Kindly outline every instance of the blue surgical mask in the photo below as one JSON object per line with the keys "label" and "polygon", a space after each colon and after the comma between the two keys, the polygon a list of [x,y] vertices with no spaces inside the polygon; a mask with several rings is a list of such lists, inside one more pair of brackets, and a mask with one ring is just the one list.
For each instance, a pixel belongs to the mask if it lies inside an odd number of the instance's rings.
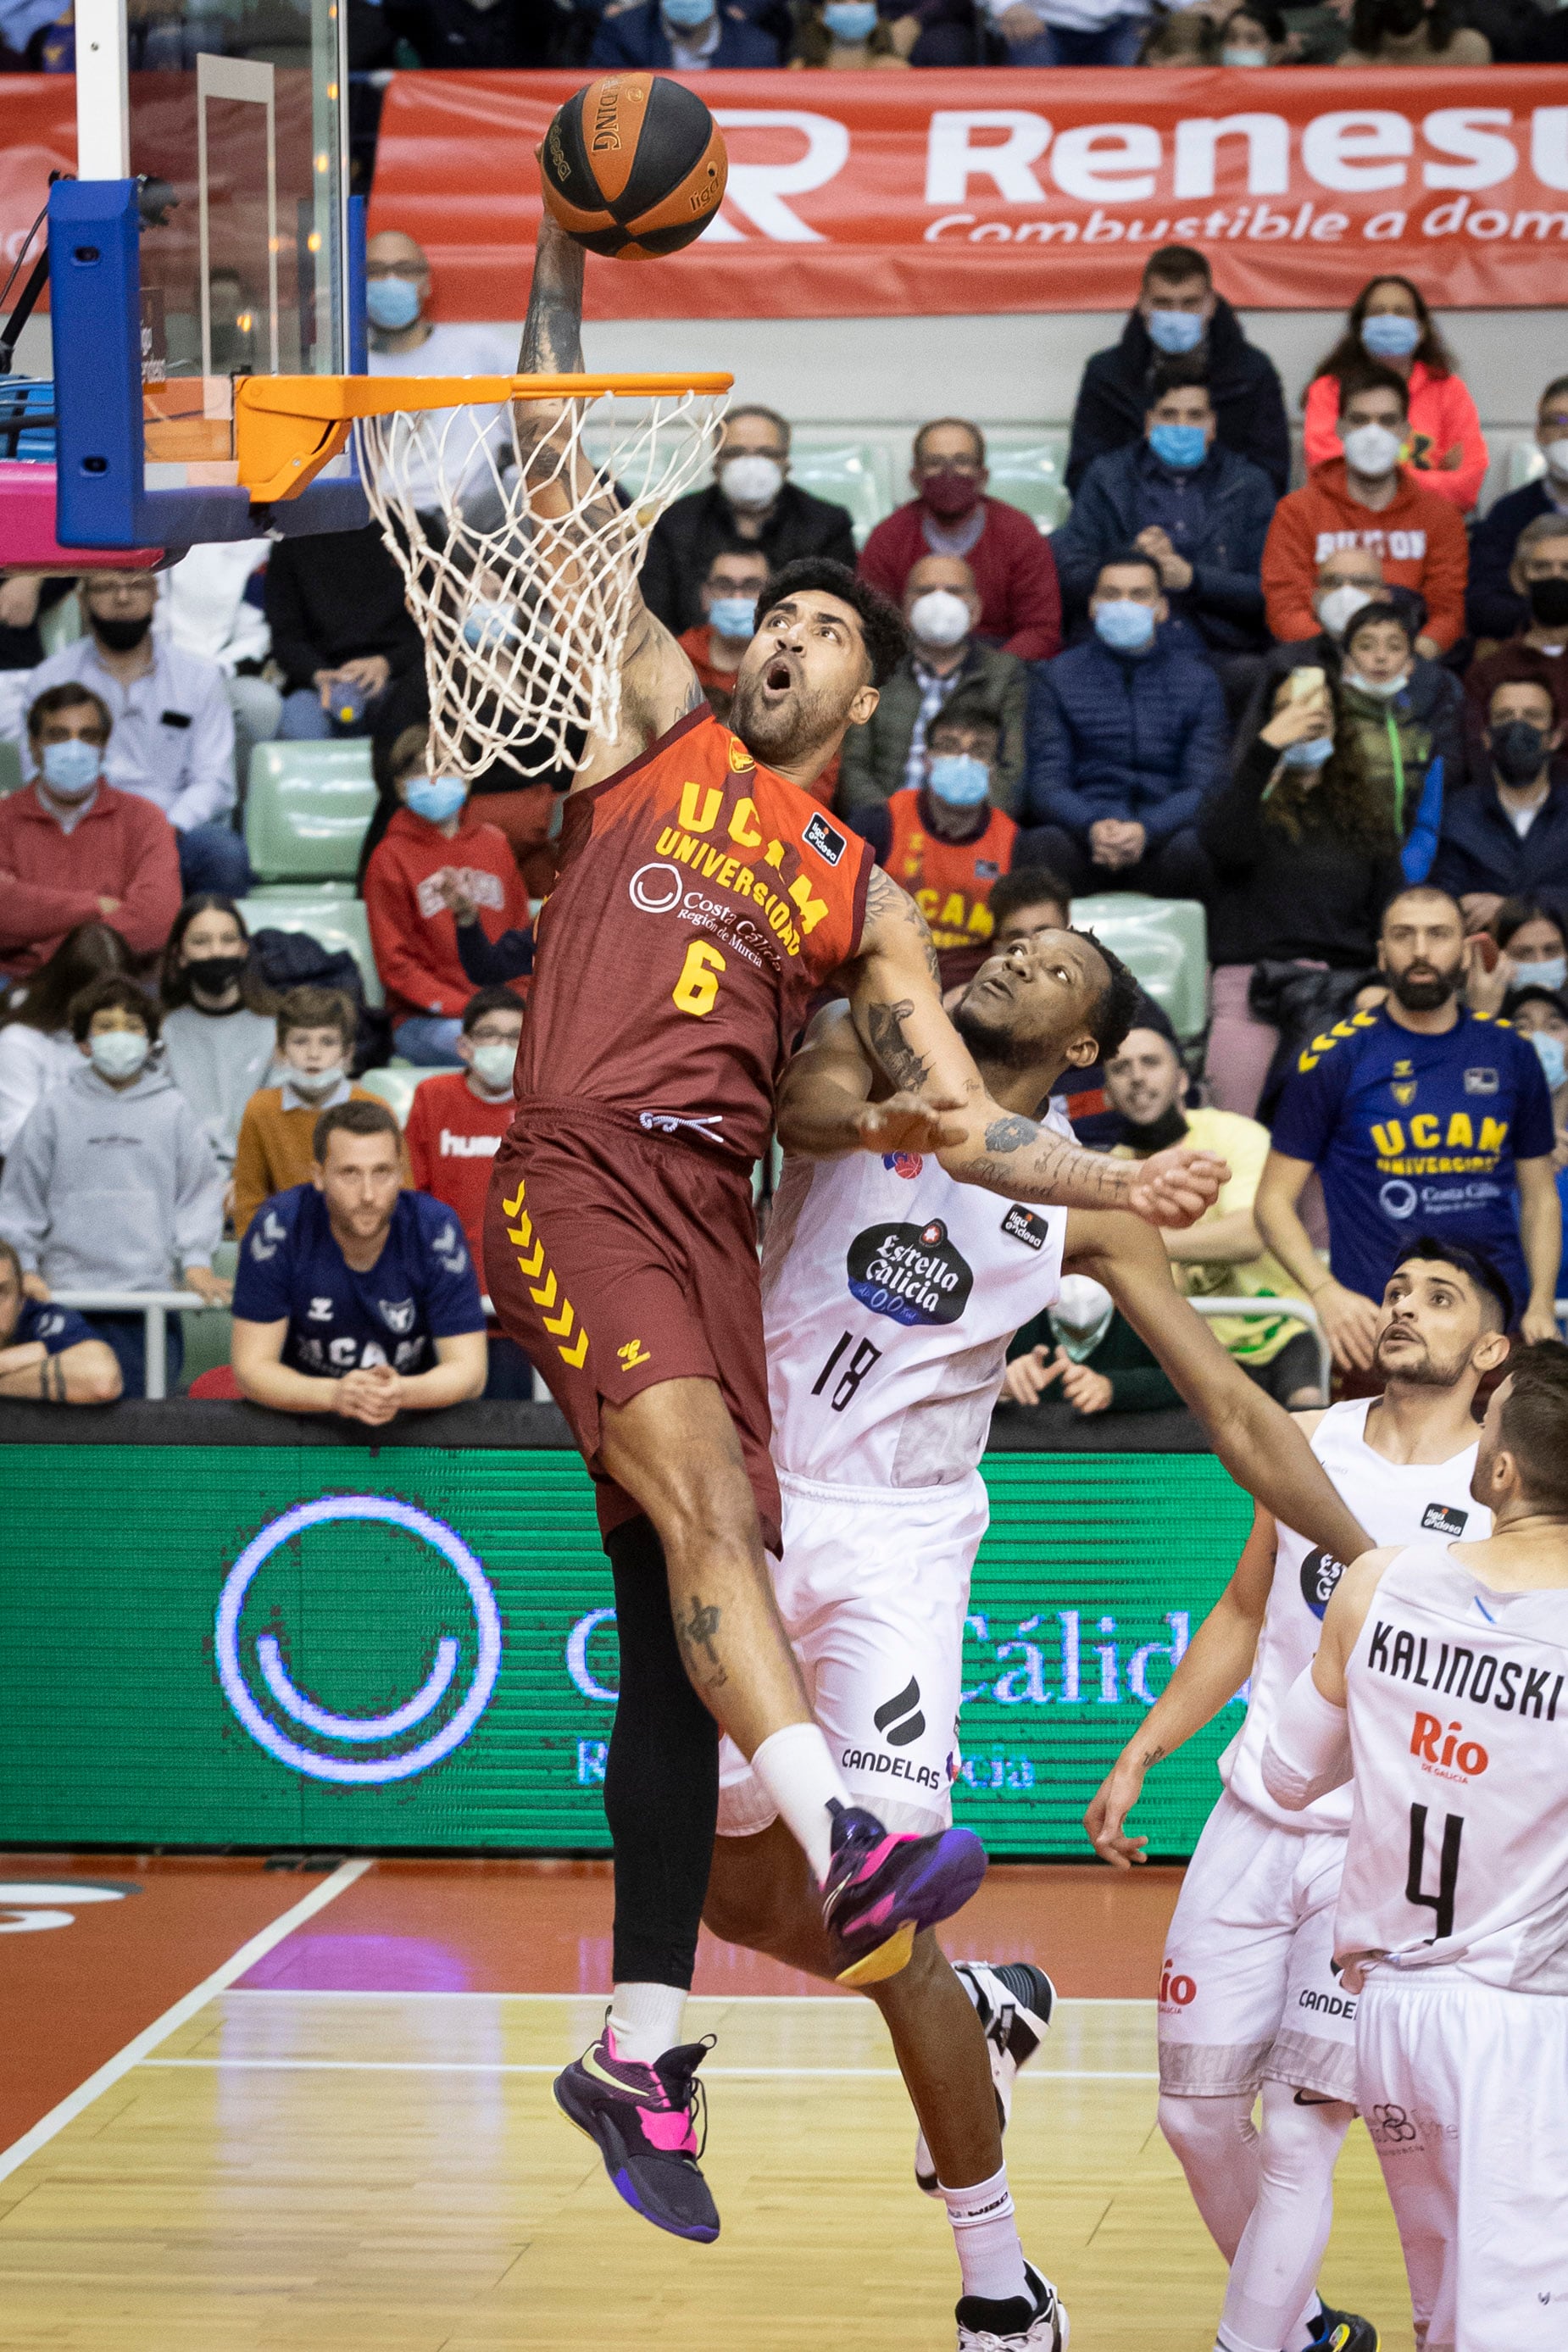
{"label": "blue surgical mask", "polygon": [[142,1031],[114,1030],[95,1034],[89,1041],[89,1055],[93,1066],[107,1079],[122,1080],[137,1074],[146,1063],[151,1048],[149,1037]]}
{"label": "blue surgical mask", "polygon": [[79,799],[89,793],[100,776],[103,754],[100,748],[78,738],[42,746],[39,763],[45,782],[62,799]]}
{"label": "blue surgical mask", "polygon": [[1555,992],[1562,992],[1568,976],[1568,958],[1560,957],[1522,963],[1517,966],[1517,986],[1538,985]]}
{"label": "blue surgical mask", "polygon": [[714,0],[661,0],[661,12],[668,24],[679,29],[688,30],[699,27],[708,23],[715,14]]}
{"label": "blue surgical mask", "polygon": [[492,1094],[500,1094],[510,1087],[517,1056],[517,1046],[509,1043],[488,1043],[475,1046],[472,1051],[470,1066],[481,1084]]}
{"label": "blue surgical mask", "polygon": [[516,611],[513,604],[479,600],[471,605],[462,623],[462,636],[471,649],[500,648],[515,645],[519,639]]}
{"label": "blue surgical mask", "polygon": [[1331,736],[1322,736],[1297,741],[1287,746],[1282,753],[1283,762],[1287,767],[1309,770],[1315,770],[1322,767],[1332,754],[1333,740]]}
{"label": "blue surgical mask", "polygon": [[1221,64],[1230,68],[1260,68],[1268,66],[1271,61],[1267,51],[1250,47],[1226,46],[1221,49]]}
{"label": "blue surgical mask", "polygon": [[713,597],[710,603],[709,618],[711,626],[720,635],[731,640],[751,639],[755,628],[755,599],[738,594]]}
{"label": "blue surgical mask", "polygon": [[1096,634],[1108,647],[1119,653],[1136,653],[1148,647],[1155,634],[1155,618],[1152,607],[1129,599],[1117,599],[1100,603],[1094,611],[1093,623]]}
{"label": "blue surgical mask", "polygon": [[1381,361],[1401,360],[1412,355],[1422,339],[1423,328],[1417,320],[1397,313],[1371,315],[1363,320],[1360,332],[1363,347],[1370,355]]}
{"label": "blue surgical mask", "polygon": [[436,824],[447,822],[459,812],[467,799],[467,787],[460,779],[444,777],[433,778],[422,776],[405,782],[404,788],[405,805],[419,816]]}
{"label": "blue surgical mask", "polygon": [[1557,1035],[1542,1031],[1537,1031],[1531,1034],[1531,1041],[1540,1060],[1549,1089],[1554,1092],[1563,1085],[1568,1073],[1566,1068],[1563,1044]]}
{"label": "blue surgical mask", "polygon": [[945,804],[956,808],[974,807],[984,802],[989,790],[990,770],[985,762],[969,754],[946,753],[931,755],[927,777],[933,794]]}
{"label": "blue surgical mask", "polygon": [[1148,436],[1149,446],[1157,458],[1167,467],[1178,470],[1191,470],[1203,463],[1207,452],[1207,438],[1204,426],[1193,424],[1158,423],[1150,429]]}
{"label": "blue surgical mask", "polygon": [[878,15],[875,0],[827,0],[823,11],[823,20],[827,30],[838,39],[858,42],[867,39],[875,27]]}
{"label": "blue surgical mask", "polygon": [[421,305],[420,288],[415,280],[400,277],[370,279],[367,283],[365,299],[367,315],[372,325],[381,331],[399,331],[412,325],[418,317]]}
{"label": "blue surgical mask", "polygon": [[1183,355],[1194,352],[1203,341],[1207,322],[1198,314],[1164,309],[1153,309],[1144,322],[1151,340],[1161,352],[1170,355]]}

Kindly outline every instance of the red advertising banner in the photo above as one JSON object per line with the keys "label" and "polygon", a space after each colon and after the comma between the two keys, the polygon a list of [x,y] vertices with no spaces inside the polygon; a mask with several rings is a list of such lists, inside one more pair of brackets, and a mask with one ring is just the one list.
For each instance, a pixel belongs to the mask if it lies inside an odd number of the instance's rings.
{"label": "red advertising banner", "polygon": [[[1174,240],[1208,253],[1222,292],[1249,308],[1342,308],[1379,268],[1411,274],[1439,307],[1556,307],[1568,285],[1568,68],[1276,69],[706,73],[690,78],[724,128],[731,165],[722,215],[687,253],[658,261],[589,263],[586,312],[600,318],[907,315],[1125,309],[1150,248]],[[521,317],[540,200],[534,153],[553,111],[584,75],[439,72],[397,75],[385,94],[371,225],[407,228],[432,256],[441,311],[450,318]]]}
{"label": "red advertising banner", "polygon": [[[4,283],[21,250],[30,226],[47,202],[50,170],[74,174],[77,163],[74,78],[67,76],[0,76],[0,284]],[[31,250],[34,257],[41,247],[44,231],[42,226]]]}

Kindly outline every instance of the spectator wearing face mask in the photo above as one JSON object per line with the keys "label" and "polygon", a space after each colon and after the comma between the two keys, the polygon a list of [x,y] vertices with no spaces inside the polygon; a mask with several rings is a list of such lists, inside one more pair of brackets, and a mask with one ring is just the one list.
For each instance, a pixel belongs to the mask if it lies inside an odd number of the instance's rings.
{"label": "spectator wearing face mask", "polygon": [[1501,983],[1501,1003],[1512,1017],[1511,998],[1521,990],[1534,985],[1559,992],[1568,986],[1568,917],[1557,914],[1533,897],[1521,896],[1505,900],[1486,927],[1500,950],[1496,973]]}
{"label": "spectator wearing face mask", "polygon": [[906,68],[920,28],[913,18],[884,19],[879,14],[878,0],[805,0],[798,17],[789,67],[794,69],[865,70]]}
{"label": "spectator wearing face mask", "polygon": [[1489,771],[1488,780],[1449,800],[1430,879],[1460,899],[1472,931],[1488,925],[1506,899],[1529,893],[1549,907],[1568,909],[1568,778],[1558,757],[1564,732],[1547,687],[1527,679],[1496,686],[1488,705],[1484,746]]}
{"label": "spectator wearing face mask", "polygon": [[[1233,757],[1240,759],[1271,713],[1279,684],[1295,669],[1313,665],[1331,674],[1338,671],[1344,632],[1353,617],[1370,602],[1387,602],[1389,593],[1384,583],[1381,559],[1371,548],[1332,548],[1318,566],[1311,607],[1319,628],[1314,637],[1286,644],[1273,643],[1264,659],[1237,730]],[[1420,662],[1421,670],[1433,670],[1436,666]]]}
{"label": "spectator wearing face mask", "polygon": [[1474,712],[1483,715],[1496,686],[1528,679],[1546,686],[1561,722],[1568,714],[1568,516],[1549,512],[1536,517],[1521,530],[1508,579],[1525,604],[1525,625],[1501,644],[1481,646],[1465,673],[1464,687]]}
{"label": "spectator wearing face mask", "polygon": [[1568,374],[1551,382],[1539,400],[1534,438],[1545,463],[1542,476],[1495,501],[1472,531],[1467,606],[1468,627],[1476,638],[1504,642],[1528,629],[1535,616],[1528,594],[1513,578],[1522,531],[1538,518],[1568,516]]}
{"label": "spectator wearing face mask", "polygon": [[1321,365],[1306,394],[1304,446],[1309,469],[1332,462],[1342,455],[1339,428],[1340,386],[1348,376],[1360,379],[1369,361],[1400,376],[1408,389],[1407,429],[1403,460],[1423,487],[1467,514],[1476,506],[1490,459],[1473,398],[1461,379],[1419,288],[1404,277],[1389,276],[1372,278],[1352,303],[1343,334]]}
{"label": "spectator wearing face mask", "polygon": [[1049,543],[1023,511],[988,495],[985,442],[978,427],[960,419],[940,419],[921,426],[914,437],[910,479],[917,495],[875,527],[860,554],[860,575],[894,602],[902,604],[910,572],[926,553],[957,557],[967,562],[981,610],[975,634],[1022,661],[1050,659],[1061,644],[1060,595]]}
{"label": "spectator wearing face mask", "polygon": [[1285,63],[1292,54],[1289,31],[1279,10],[1264,0],[1248,0],[1248,5],[1233,9],[1221,25],[1220,64],[1231,68],[1257,68]]}
{"label": "spectator wearing face mask", "polygon": [[279,1084],[258,1087],[242,1114],[233,1168],[233,1222],[236,1234],[242,1237],[260,1204],[275,1193],[307,1181],[311,1165],[314,1125],[323,1111],[350,1101],[372,1102],[378,1098],[349,1081],[358,1017],[352,1001],[340,991],[307,986],[289,990],[279,1003],[275,1025],[275,1065],[280,1073]]}
{"label": "spectator wearing face mask", "polygon": [[704,619],[680,634],[679,642],[690,659],[715,716],[727,725],[740,662],[755,632],[758,603],[767,585],[768,563],[759,549],[721,551],[710,562],[700,593]]}
{"label": "spectator wearing face mask", "polygon": [[992,783],[1001,730],[984,704],[959,696],[931,722],[920,785],[899,789],[889,801],[871,803],[859,819],[881,865],[917,902],[931,933],[943,990],[969,981],[990,952],[994,925],[988,903],[992,887],[1011,869],[1018,828],[1013,818],[995,804]]}
{"label": "spectator wearing face mask", "polygon": [[271,547],[264,596],[275,657],[285,673],[286,689],[280,733],[285,740],[321,740],[379,733],[384,740],[406,708],[411,719],[424,695],[422,640],[405,604],[403,577],[374,524],[362,530],[279,540]]}
{"label": "spectator wearing face mask", "polygon": [[41,1302],[26,1292],[21,1260],[10,1242],[0,1239],[0,1399],[22,1399],[69,1404],[110,1403],[121,1394],[121,1372],[113,1352],[77,1311]]}
{"label": "spectator wearing face mask", "polygon": [[770,0],[635,0],[633,5],[604,9],[588,59],[594,69],[648,68],[679,74],[708,68],[741,69],[783,66],[792,25],[787,9]]}
{"label": "spectator wearing face mask", "polygon": [[770,408],[747,404],[730,411],[724,421],[711,486],[672,502],[653,527],[639,583],[647,607],[677,636],[706,619],[700,592],[715,556],[722,551],[756,549],[772,573],[800,558],[820,555],[854,568],[856,558],[851,518],[846,509],[811,495],[788,479],[791,430],[786,420]]}
{"label": "spectator wearing face mask", "polygon": [[1551,1095],[1555,1139],[1553,1163],[1560,1209],[1568,1209],[1568,1002],[1560,981],[1555,986],[1531,982],[1518,992],[1511,1003],[1509,1017],[1516,1032],[1531,1043],[1541,1063],[1542,1074]]}
{"label": "spectator wearing face mask", "polygon": [[164,1066],[204,1125],[215,1155],[226,1174],[233,1169],[241,1121],[248,1101],[264,1083],[275,1057],[277,1000],[254,966],[245,923],[233,901],[214,893],[187,898],[176,917],[163,959],[160,994],[164,1012],[163,1029]]}
{"label": "spectator wearing face mask", "polygon": [[1453,0],[1355,0],[1351,14],[1351,46],[1336,61],[1340,66],[1360,68],[1397,66],[1468,68],[1488,65],[1493,60],[1490,45],[1483,34],[1459,22]]}
{"label": "spectator wearing face mask", "polygon": [[454,916],[447,908],[442,877],[453,872],[464,897],[474,904],[488,938],[528,927],[530,904],[506,836],[474,814],[463,779],[428,774],[428,740],[423,726],[406,729],[393,746],[390,772],[400,804],[365,868],[363,893],[374,956],[384,989],[397,1049],[409,1060],[431,1066],[453,1059],[464,1009],[473,991],[458,953]]}
{"label": "spectator wearing face mask", "polygon": [[[244,843],[229,820],[236,801],[234,717],[218,664],[152,633],[159,583],[151,572],[106,571],[86,573],[79,586],[89,633],[44,660],[31,674],[25,691],[30,703],[51,688],[69,683],[89,688],[108,713],[110,729],[101,772],[109,785],[154,804],[175,829],[183,889],[215,889],[243,895],[252,881]],[[23,744],[23,768],[30,778],[36,771],[29,737]]]}
{"label": "spectator wearing face mask", "polygon": [[1157,249],[1145,264],[1141,293],[1117,345],[1092,357],[1084,371],[1072,421],[1065,482],[1075,498],[1091,462],[1107,452],[1137,444],[1145,435],[1151,373],[1163,360],[1186,360],[1207,383],[1215,417],[1220,445],[1258,466],[1281,495],[1290,481],[1290,440],[1282,389],[1271,360],[1247,341],[1236,313],[1215,289],[1209,263],[1196,249],[1174,245]]}
{"label": "spectator wearing face mask", "polygon": [[1464,526],[1455,507],[1425,487],[1401,462],[1407,432],[1408,391],[1401,376],[1371,362],[1360,374],[1347,373],[1339,384],[1339,437],[1344,455],[1314,467],[1306,485],[1280,500],[1266,541],[1262,573],[1270,634],[1280,642],[1310,638],[1320,627],[1313,603],[1319,561],[1333,543],[1365,547],[1380,556],[1385,583],[1414,589],[1425,599],[1428,616],[1415,650],[1429,660],[1447,650],[1462,633],[1468,551]]}
{"label": "spectator wearing face mask", "polygon": [[1089,605],[1094,635],[1035,674],[1028,711],[1022,821],[1031,831],[1019,847],[1019,863],[1045,863],[1064,877],[1073,892],[1128,888],[1167,897],[1205,898],[1214,877],[1196,830],[1204,802],[1223,780],[1226,735],[1223,691],[1211,667],[1163,626],[1169,613],[1155,558],[1130,550],[1102,565]]}
{"label": "spectator wearing face mask", "polygon": [[60,941],[47,961],[0,1001],[0,1160],[9,1151],[27,1115],[41,1097],[71,1075],[80,1063],[68,1023],[68,1006],[78,992],[103,975],[128,973],[132,961],[122,938],[105,922],[95,919],[74,927]]}
{"label": "spectator wearing face mask", "polygon": [[[1396,596],[1388,605],[1370,604],[1352,618],[1342,642],[1342,659],[1334,696],[1337,751],[1360,777],[1362,791],[1374,804],[1389,807],[1406,880],[1424,880],[1436,852],[1442,811],[1456,775],[1464,776],[1462,715],[1451,674],[1418,663],[1415,654],[1415,626]],[[1436,694],[1428,693],[1416,675],[1418,667],[1440,683]]]}
{"label": "spectator wearing face mask", "polygon": [[[67,1082],[44,1097],[26,1122],[0,1176],[0,1235],[16,1248],[31,1296],[46,1300],[53,1291],[159,1292],[178,1280],[205,1302],[226,1304],[229,1286],[212,1273],[211,1259],[222,1234],[224,1181],[200,1123],[166,1072],[149,1062],[160,1028],[159,1009],[133,982],[111,974],[91,983],[73,1000],[69,1018],[80,1061]],[[145,1393],[144,1326],[141,1314],[87,1310],[92,1331],[113,1349],[128,1396]],[[167,1378],[172,1387],[183,1360],[182,1329],[176,1317],[169,1325]]]}
{"label": "spectator wearing face mask", "polygon": [[[432,278],[427,257],[416,240],[403,230],[379,229],[366,247],[365,300],[368,326],[368,373],[373,376],[511,375],[516,369],[515,333],[492,324],[432,320]],[[422,423],[425,438],[444,436],[441,479],[429,463],[415,461],[408,482],[414,505],[423,514],[440,514],[444,491],[461,496],[466,488],[478,489],[489,481],[485,449],[510,455],[503,414],[498,406],[475,404],[455,411],[430,411]],[[494,7],[481,14],[469,0],[436,0],[443,9],[456,9],[477,28],[499,30],[512,18],[510,7]],[[439,61],[444,68],[468,62],[462,57],[443,55]]]}
{"label": "spectator wearing face mask", "polygon": [[108,706],[94,690],[68,682],[47,688],[32,700],[26,721],[32,782],[0,799],[0,972],[17,979],[37,971],[73,928],[96,919],[113,923],[132,955],[148,958],[162,946],[181,898],[178,840],[166,817],[150,800],[110,785],[104,773],[111,725]]}
{"label": "spectator wearing face mask", "polygon": [[1267,646],[1260,573],[1262,551],[1277,499],[1273,486],[1258,467],[1219,444],[1215,415],[1206,384],[1193,379],[1181,363],[1168,362],[1152,371],[1143,439],[1097,457],[1082,478],[1068,520],[1053,536],[1051,542],[1068,615],[1081,614],[1103,561],[1121,549],[1132,546],[1156,560],[1172,616],[1189,625],[1201,643],[1218,656],[1256,651]]}
{"label": "spectator wearing face mask", "polygon": [[999,727],[999,743],[992,768],[994,797],[999,806],[1015,814],[1023,766],[1027,670],[1017,657],[984,644],[973,634],[981,608],[970,567],[961,557],[925,555],[911,567],[904,584],[902,612],[911,637],[910,650],[882,690],[876,710],[866,726],[850,730],[843,743],[838,807],[859,822],[860,813],[879,810],[901,788],[918,788],[924,781],[929,729],[955,695],[972,708],[984,708]]}
{"label": "spectator wearing face mask", "polygon": [[1178,1409],[1183,1401],[1165,1373],[1102,1286],[1087,1276],[1063,1276],[1056,1306],[1020,1328],[1010,1344],[1001,1395],[1004,1402],[1027,1408],[1048,1407],[1058,1398],[1075,1420],[1103,1414]]}

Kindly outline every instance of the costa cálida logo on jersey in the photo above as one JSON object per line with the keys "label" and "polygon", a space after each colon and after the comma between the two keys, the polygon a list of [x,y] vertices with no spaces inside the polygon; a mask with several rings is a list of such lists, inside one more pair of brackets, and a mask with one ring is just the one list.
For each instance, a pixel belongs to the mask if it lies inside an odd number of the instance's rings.
{"label": "costa c\u00e1lida logo on jersey", "polygon": [[973,1288],[973,1273],[950,1239],[944,1223],[935,1219],[924,1226],[889,1222],[865,1229],[852,1242],[847,1258],[847,1285],[854,1297],[869,1308],[905,1326],[951,1324],[962,1316]]}

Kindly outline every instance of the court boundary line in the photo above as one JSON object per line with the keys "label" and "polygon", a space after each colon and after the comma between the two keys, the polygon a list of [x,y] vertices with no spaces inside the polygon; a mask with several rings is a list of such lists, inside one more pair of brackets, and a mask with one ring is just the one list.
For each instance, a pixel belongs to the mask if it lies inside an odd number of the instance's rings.
{"label": "court boundary line", "polygon": [[[561,2062],[413,2061],[252,2056],[237,2053],[212,2057],[147,2058],[140,2062],[142,2070],[257,2071],[288,2073],[370,2072],[489,2075],[556,2076],[561,2073]],[[708,2066],[703,2079],[785,2080],[867,2079],[902,2083],[898,2068],[847,2066]],[[1021,2082],[1159,2081],[1158,2070],[1040,2069],[1031,2066],[1016,2077]]]}
{"label": "court boundary line", "polygon": [[325,1880],[250,1938],[205,1979],[130,2041],[0,2154],[0,2180],[5,2179],[144,2059],[152,2050],[189,2020],[308,1919],[316,1915],[374,1866],[371,1857],[342,1863]]}
{"label": "court boundary line", "polygon": [[[546,1992],[487,1990],[483,1989],[365,1988],[356,1987],[314,1988],[289,1985],[250,1987],[236,1984],[224,1988],[231,1997],[338,2000],[501,2000],[508,2001],[610,2000],[610,1989]],[[817,2007],[855,1998],[852,1993],[837,1994],[825,1988],[822,1993],[781,1995],[690,1993],[689,2001],[727,2005],[798,2005]],[[1057,2008],[1153,2007],[1155,1995],[1143,1996],[1074,1997],[1058,1995]]]}

